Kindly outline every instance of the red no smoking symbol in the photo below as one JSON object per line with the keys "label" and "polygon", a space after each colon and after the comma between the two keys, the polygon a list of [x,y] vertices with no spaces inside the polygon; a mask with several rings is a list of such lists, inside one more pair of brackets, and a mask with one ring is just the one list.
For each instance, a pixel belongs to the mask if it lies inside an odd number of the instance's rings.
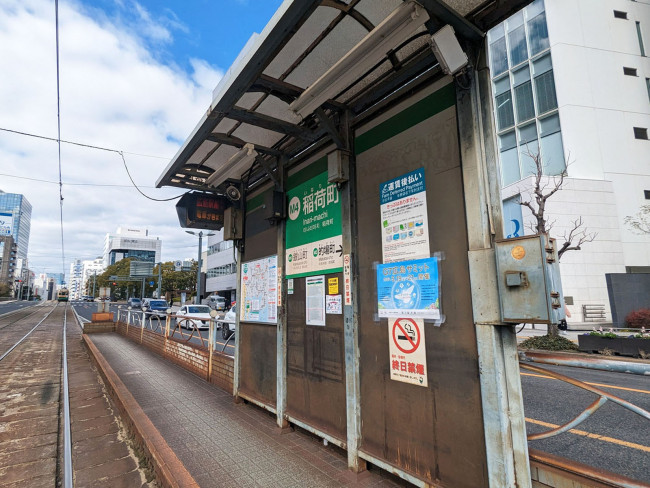
{"label": "red no smoking symbol", "polygon": [[392,336],[394,343],[399,350],[406,354],[411,354],[417,350],[421,339],[421,334],[418,325],[413,319],[407,318],[402,318],[395,320],[392,331]]}

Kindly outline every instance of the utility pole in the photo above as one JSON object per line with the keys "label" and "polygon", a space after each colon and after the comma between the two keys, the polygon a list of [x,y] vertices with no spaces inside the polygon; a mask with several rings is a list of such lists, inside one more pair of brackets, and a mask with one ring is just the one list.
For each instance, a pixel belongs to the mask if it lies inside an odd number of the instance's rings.
{"label": "utility pole", "polygon": [[157,294],[159,299],[161,298],[161,294],[162,274],[162,262],[159,262],[158,264],[159,268],[158,273],[158,283]]}
{"label": "utility pole", "polygon": [[94,270],[93,281],[93,287],[92,294],[93,298],[95,297],[96,287],[96,270]]}
{"label": "utility pole", "polygon": [[[202,238],[204,234],[201,230],[197,233],[191,231],[185,231],[188,233],[199,237],[198,258],[197,280],[196,291],[196,296],[195,303],[200,305],[201,287],[201,278],[202,256]],[[205,237],[216,235],[213,233],[207,233]]]}

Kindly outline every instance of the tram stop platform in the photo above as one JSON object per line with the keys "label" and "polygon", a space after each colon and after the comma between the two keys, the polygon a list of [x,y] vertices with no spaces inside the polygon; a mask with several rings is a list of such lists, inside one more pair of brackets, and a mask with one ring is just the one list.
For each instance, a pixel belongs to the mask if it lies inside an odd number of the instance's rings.
{"label": "tram stop platform", "polygon": [[232,395],[117,333],[85,334],[87,345],[130,430],[151,461],[158,480],[163,486],[194,487],[384,487],[411,486],[402,480],[384,471],[372,468],[357,474],[347,469],[347,453],[301,430],[280,429],[271,415],[258,407],[244,403],[235,403]]}

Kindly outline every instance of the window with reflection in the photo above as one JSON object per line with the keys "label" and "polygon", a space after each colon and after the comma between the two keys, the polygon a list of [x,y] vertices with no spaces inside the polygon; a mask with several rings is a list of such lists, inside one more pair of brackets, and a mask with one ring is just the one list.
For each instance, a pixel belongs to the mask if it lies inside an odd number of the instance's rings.
{"label": "window with reflection", "polygon": [[494,101],[495,123],[498,136],[501,182],[504,187],[537,173],[535,158],[540,156],[544,175],[561,175],[566,169],[557,99],[546,19],[544,0],[534,0],[528,6],[488,32],[489,51]]}

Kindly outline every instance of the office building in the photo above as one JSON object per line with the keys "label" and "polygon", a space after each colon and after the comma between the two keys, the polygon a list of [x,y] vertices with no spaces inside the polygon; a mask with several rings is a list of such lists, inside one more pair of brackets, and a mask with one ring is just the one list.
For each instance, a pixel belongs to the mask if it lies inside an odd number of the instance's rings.
{"label": "office building", "polygon": [[32,206],[26,198],[20,194],[6,193],[0,190],[0,236],[12,236],[17,246],[17,258],[27,259],[29,243]]}
{"label": "office building", "polygon": [[103,261],[101,257],[94,260],[84,260],[82,263],[83,268],[82,273],[82,295],[93,294],[93,288],[96,295],[98,291],[97,286],[92,287],[94,282],[96,286],[96,276],[101,274],[104,270]]}
{"label": "office building", "polygon": [[13,289],[13,287],[16,265],[17,246],[11,236],[0,236],[0,284],[4,284]]}
{"label": "office building", "polygon": [[205,291],[205,296],[212,294],[217,294],[226,298],[226,304],[236,300],[237,279],[236,268],[236,249],[234,248],[233,241],[223,241],[223,230],[220,231],[215,231],[215,235],[208,237],[207,257],[203,261],[206,272]]}
{"label": "office building", "polygon": [[581,250],[566,252],[561,261],[563,287],[572,321],[583,321],[583,305],[604,305],[609,318],[609,302],[605,274],[610,273],[650,272],[650,235],[636,235],[625,221],[626,216],[635,216],[642,206],[650,203],[650,142],[648,138],[650,121],[650,3],[628,0],[537,0],[487,33],[505,224],[504,234],[509,237],[531,234],[532,213],[519,202],[529,200],[533,184],[534,162],[532,156],[540,152],[544,166],[542,183],[552,184],[552,178],[565,173],[562,189],[549,199],[545,215],[554,224],[550,233],[560,241],[581,217],[588,234],[595,235],[595,240],[583,244]]}
{"label": "office building", "polygon": [[67,286],[69,291],[69,295],[70,299],[78,299],[85,294],[83,291],[83,262],[79,259],[74,259],[70,266],[70,270],[68,278]]}
{"label": "office building", "polygon": [[133,258],[138,261],[144,261],[154,263],[160,262],[162,241],[157,237],[149,236],[149,231],[145,229],[130,228],[126,226],[122,226],[117,229],[116,234],[106,234],[104,246],[103,261],[104,268],[114,264],[125,258]]}

